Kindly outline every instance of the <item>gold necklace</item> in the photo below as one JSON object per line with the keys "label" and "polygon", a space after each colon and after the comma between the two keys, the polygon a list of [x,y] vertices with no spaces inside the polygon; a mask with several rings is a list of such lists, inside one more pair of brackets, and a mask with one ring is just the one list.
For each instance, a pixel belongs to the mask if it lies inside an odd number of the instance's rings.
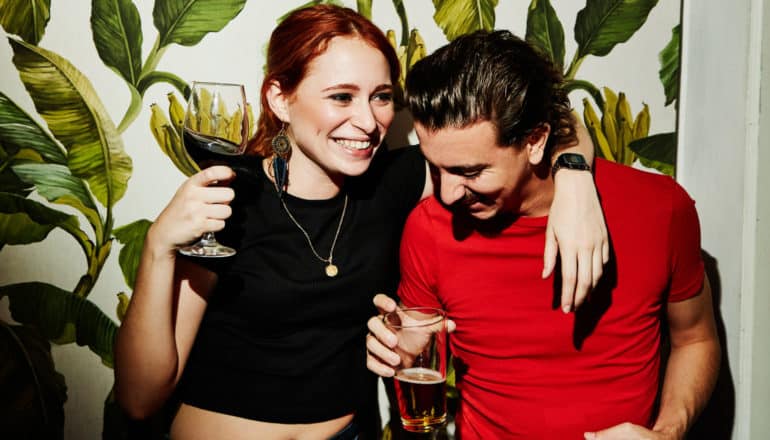
{"label": "gold necklace", "polygon": [[330,250],[328,258],[321,257],[315,248],[309,235],[292,214],[281,196],[279,194],[279,201],[290,219],[303,234],[314,256],[324,263],[326,263],[325,272],[328,277],[335,277],[339,271],[338,267],[333,262],[333,253],[344,219],[348,202],[348,196],[346,193],[344,201],[343,208]]}
{"label": "gold necklace", "polygon": [[279,198],[282,205],[288,216],[301,232],[304,236],[314,256],[322,262],[327,264],[325,268],[325,272],[328,277],[335,277],[339,271],[337,266],[333,262],[333,252],[342,226],[348,203],[348,197],[346,193],[340,219],[330,250],[328,258],[324,258],[320,256],[314,247],[310,236],[294,217],[283,200],[283,198]]}

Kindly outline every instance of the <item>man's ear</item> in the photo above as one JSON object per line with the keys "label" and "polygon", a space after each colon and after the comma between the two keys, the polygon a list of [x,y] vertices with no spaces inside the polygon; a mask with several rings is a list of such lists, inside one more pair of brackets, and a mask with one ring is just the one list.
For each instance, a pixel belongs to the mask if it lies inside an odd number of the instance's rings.
{"label": "man's ear", "polygon": [[278,81],[271,81],[268,89],[267,90],[267,102],[270,108],[277,117],[284,123],[290,123],[288,108],[288,97],[283,92]]}
{"label": "man's ear", "polygon": [[528,137],[526,147],[530,164],[535,165],[540,164],[544,157],[545,153],[545,149],[550,133],[550,125],[547,123],[543,123],[532,132]]}

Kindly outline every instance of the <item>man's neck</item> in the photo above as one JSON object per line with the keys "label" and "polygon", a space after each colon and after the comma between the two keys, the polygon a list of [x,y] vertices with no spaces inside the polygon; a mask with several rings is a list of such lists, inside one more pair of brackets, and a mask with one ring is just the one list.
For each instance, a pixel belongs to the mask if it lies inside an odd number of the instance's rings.
{"label": "man's neck", "polygon": [[532,170],[533,171],[523,183],[519,192],[518,197],[520,201],[519,206],[515,209],[519,217],[540,217],[547,216],[549,213],[554,194],[554,183],[550,173],[550,169],[546,164],[542,164]]}

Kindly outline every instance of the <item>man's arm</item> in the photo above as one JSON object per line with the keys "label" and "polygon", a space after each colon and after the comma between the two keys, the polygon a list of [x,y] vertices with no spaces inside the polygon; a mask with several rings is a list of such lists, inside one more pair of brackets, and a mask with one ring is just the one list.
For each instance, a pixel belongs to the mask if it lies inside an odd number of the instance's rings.
{"label": "man's arm", "polygon": [[720,347],[715,324],[710,287],[707,277],[704,277],[703,287],[698,295],[680,302],[668,303],[667,316],[670,330],[671,350],[663,383],[660,408],[658,416],[652,430],[628,422],[599,432],[585,434],[586,440],[639,439],[684,439],[687,432],[708,401],[715,384],[719,368],[720,356]]}
{"label": "man's arm", "polygon": [[707,277],[704,277],[703,286],[699,295],[684,301],[669,303],[667,311],[671,340],[671,352],[668,362],[662,391],[660,411],[653,430],[659,432],[676,434],[674,438],[683,438],[706,404],[714,388],[719,368],[720,358],[720,347],[715,324],[710,286]]}

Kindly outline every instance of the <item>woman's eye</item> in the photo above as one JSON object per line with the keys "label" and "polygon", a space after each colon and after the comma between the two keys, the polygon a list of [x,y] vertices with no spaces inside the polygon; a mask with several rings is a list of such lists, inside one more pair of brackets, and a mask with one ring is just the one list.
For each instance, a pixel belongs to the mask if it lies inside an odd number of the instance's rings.
{"label": "woman's eye", "polygon": [[392,102],[393,98],[393,94],[389,92],[381,92],[383,93],[379,93],[375,94],[372,98],[372,101],[378,101],[386,103]]}
{"label": "woman's eye", "polygon": [[334,94],[330,96],[330,100],[331,99],[338,102],[342,102],[344,103],[351,102],[353,98],[351,93],[339,93],[338,94]]}

